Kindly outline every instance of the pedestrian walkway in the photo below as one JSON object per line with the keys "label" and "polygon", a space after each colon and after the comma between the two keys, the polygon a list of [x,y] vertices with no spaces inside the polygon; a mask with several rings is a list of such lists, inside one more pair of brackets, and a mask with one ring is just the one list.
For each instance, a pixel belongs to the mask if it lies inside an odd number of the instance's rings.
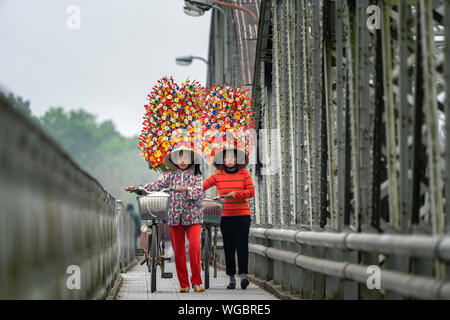
{"label": "pedestrian walkway", "polygon": [[179,293],[179,283],[176,275],[175,264],[169,261],[166,265],[166,272],[173,272],[173,278],[169,279],[161,279],[160,270],[158,267],[157,284],[157,291],[153,293],[150,292],[150,274],[147,270],[148,267],[137,264],[125,273],[121,273],[122,281],[116,297],[117,300],[278,300],[275,296],[261,289],[252,283],[244,290],[240,289],[239,279],[235,290],[230,290],[226,289],[228,282],[228,277],[223,270],[218,270],[217,278],[212,277],[214,268],[210,267],[210,288],[204,292],[200,293],[196,293],[191,290],[189,293]]}

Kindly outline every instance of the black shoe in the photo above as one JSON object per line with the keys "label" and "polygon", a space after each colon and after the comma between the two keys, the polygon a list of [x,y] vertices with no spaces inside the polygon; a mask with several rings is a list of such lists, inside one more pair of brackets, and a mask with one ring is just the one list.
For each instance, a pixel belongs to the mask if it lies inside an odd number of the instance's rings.
{"label": "black shoe", "polygon": [[236,284],[235,283],[231,283],[231,281],[227,287],[227,289],[235,289]]}
{"label": "black shoe", "polygon": [[241,280],[241,287],[242,289],[246,289],[249,284],[249,283],[248,279],[244,278],[245,279]]}

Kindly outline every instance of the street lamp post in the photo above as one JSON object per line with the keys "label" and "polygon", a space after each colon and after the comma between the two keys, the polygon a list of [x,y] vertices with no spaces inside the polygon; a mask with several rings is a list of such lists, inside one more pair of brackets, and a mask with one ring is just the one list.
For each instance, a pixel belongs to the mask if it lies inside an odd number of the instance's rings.
{"label": "street lamp post", "polygon": [[[228,51],[228,17],[225,11],[220,7],[216,4],[214,0],[185,0],[185,13],[191,16],[199,16],[203,15],[205,11],[209,11],[212,7],[217,10],[223,14],[224,20],[224,35],[225,41],[223,50],[224,52],[223,57],[223,67],[225,71],[229,70],[228,69],[228,63],[227,59]],[[227,82],[226,76],[227,72],[219,72],[217,72],[223,76],[220,82]],[[219,69],[218,67],[214,70]],[[233,21],[233,18],[230,19]]]}
{"label": "street lamp post", "polygon": [[217,0],[185,0],[185,2],[186,6],[187,6],[193,10],[203,11],[207,11],[212,8],[219,8],[218,4],[224,6],[243,11],[249,14],[250,14],[257,24],[259,23],[259,20],[257,16],[250,10],[244,7],[238,5]]}

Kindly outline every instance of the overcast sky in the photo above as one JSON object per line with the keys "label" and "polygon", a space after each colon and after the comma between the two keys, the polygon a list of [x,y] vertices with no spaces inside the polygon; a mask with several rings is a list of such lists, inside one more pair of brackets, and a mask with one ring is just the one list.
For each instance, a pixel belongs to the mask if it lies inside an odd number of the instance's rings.
{"label": "overcast sky", "polygon": [[[0,0],[0,85],[6,93],[10,91],[31,102],[31,110],[34,115],[40,116],[51,106],[62,106],[66,109],[83,108],[98,116],[99,120],[112,119],[121,133],[128,136],[140,133],[146,98],[156,81],[165,75],[174,77],[180,83],[187,78],[199,80],[204,86],[206,81],[206,63],[196,59],[191,66],[183,67],[175,64],[175,57],[192,54],[207,58],[210,20],[210,12],[201,17],[190,17],[183,13],[184,0]],[[70,5],[76,5],[80,10],[80,29],[70,29],[67,25],[68,19],[74,16],[66,11]]]}

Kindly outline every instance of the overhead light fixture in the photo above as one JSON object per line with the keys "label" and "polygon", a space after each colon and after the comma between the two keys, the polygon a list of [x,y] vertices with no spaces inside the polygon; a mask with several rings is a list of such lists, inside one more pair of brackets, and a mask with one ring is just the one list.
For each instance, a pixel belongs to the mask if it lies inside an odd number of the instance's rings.
{"label": "overhead light fixture", "polygon": [[198,9],[196,10],[206,11],[210,10],[213,6],[214,4],[214,0],[185,0],[185,5],[188,7],[194,9],[192,10]]}
{"label": "overhead light fixture", "polygon": [[197,17],[204,15],[204,11],[203,11],[192,9],[189,7],[185,6],[184,9],[184,13],[190,16]]}
{"label": "overhead light fixture", "polygon": [[188,0],[185,0],[185,6],[192,10],[201,11],[200,9]]}
{"label": "overhead light fixture", "polygon": [[209,65],[208,61],[204,58],[196,56],[191,55],[189,56],[184,56],[176,58],[176,64],[182,66],[187,66],[191,64],[194,59],[197,59],[203,61],[207,66]]}
{"label": "overhead light fixture", "polygon": [[176,63],[177,65],[186,66],[191,64],[193,60],[193,57],[191,56],[183,56],[185,57],[180,57],[176,58]]}

